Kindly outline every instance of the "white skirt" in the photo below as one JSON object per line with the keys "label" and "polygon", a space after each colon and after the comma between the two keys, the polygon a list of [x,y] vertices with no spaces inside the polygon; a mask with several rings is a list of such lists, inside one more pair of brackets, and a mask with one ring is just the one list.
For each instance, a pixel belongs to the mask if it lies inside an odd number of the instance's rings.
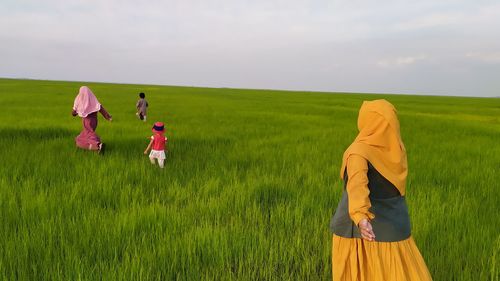
{"label": "white skirt", "polygon": [[150,158],[155,158],[161,160],[162,160],[166,159],[166,155],[164,150],[151,150],[150,154],[149,155]]}

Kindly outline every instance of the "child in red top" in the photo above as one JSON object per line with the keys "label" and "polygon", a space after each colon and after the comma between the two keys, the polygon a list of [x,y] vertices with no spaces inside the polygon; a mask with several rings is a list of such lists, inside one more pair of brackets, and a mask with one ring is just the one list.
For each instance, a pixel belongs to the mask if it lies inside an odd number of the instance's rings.
{"label": "child in red top", "polygon": [[151,140],[144,153],[146,156],[150,148],[151,150],[149,156],[151,163],[155,165],[155,160],[156,158],[161,169],[164,167],[164,161],[166,157],[165,151],[168,152],[167,146],[168,142],[168,138],[164,136],[164,124],[161,122],[156,122],[153,127],[152,130],[154,134],[151,138]]}

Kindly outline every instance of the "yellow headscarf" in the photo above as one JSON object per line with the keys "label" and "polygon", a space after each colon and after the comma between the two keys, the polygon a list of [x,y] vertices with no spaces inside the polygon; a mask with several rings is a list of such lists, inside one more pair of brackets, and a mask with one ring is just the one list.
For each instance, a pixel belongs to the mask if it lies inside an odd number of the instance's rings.
{"label": "yellow headscarf", "polygon": [[355,154],[364,158],[368,161],[388,180],[397,187],[402,196],[405,194],[407,171],[407,160],[406,151],[400,135],[400,127],[397,112],[393,105],[387,101],[383,100],[364,101],[360,109],[358,119],[358,125],[359,133],[355,140],[347,149],[344,153],[341,171],[341,178],[343,178],[347,162],[350,155]]}

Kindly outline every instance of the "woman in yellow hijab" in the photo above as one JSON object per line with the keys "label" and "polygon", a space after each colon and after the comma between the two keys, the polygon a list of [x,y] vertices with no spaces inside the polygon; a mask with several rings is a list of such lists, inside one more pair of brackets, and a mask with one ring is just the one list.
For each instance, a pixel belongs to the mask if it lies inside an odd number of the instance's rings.
{"label": "woman in yellow hijab", "polygon": [[424,261],[412,237],[409,217],[405,197],[407,170],[406,151],[400,135],[400,129],[396,109],[387,100],[363,101],[358,118],[359,135],[344,153],[340,176],[344,181],[344,191],[340,202],[330,224],[333,234],[332,257],[332,272],[334,281],[427,281],[432,279]]}

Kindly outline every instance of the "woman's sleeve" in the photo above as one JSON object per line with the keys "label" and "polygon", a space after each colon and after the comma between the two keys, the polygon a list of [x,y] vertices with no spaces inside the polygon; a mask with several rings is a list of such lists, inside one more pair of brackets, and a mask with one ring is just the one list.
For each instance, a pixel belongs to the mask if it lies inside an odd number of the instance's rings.
{"label": "woman's sleeve", "polygon": [[367,175],[368,169],[367,161],[362,157],[358,155],[351,155],[347,160],[348,183],[346,188],[348,196],[349,214],[351,218],[356,225],[363,219],[372,219],[376,216],[369,211],[371,204],[369,197],[368,179]]}
{"label": "woman's sleeve", "polygon": [[102,105],[101,106],[101,107],[99,111],[104,117],[105,118],[108,120],[112,118],[110,114],[106,111]]}

